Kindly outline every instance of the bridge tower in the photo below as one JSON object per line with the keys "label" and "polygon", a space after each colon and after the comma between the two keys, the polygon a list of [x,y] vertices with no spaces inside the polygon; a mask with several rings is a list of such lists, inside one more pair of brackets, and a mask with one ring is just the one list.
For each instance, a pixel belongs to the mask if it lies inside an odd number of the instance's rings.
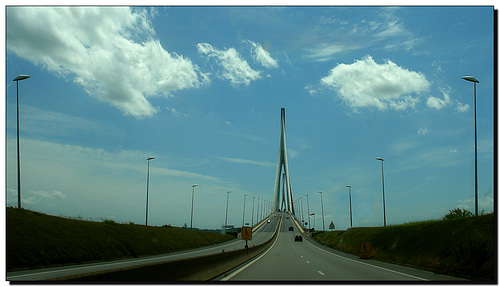
{"label": "bridge tower", "polygon": [[[273,204],[273,208],[275,211],[280,209],[282,210],[284,209],[294,214],[293,198],[292,195],[290,181],[288,166],[286,147],[285,130],[285,108],[281,108],[281,128],[280,137],[279,152],[277,168],[275,184]],[[282,187],[282,192],[280,192],[280,184]],[[281,178],[284,180],[281,183]]]}

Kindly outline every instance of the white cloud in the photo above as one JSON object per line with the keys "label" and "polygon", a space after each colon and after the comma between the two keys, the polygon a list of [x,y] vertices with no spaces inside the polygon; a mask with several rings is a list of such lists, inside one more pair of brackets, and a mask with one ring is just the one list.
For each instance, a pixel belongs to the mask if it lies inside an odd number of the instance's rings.
{"label": "white cloud", "polygon": [[345,44],[331,43],[321,43],[315,47],[308,49],[308,53],[307,57],[320,62],[328,61],[334,58],[338,54],[347,51],[355,50],[363,47],[360,45],[356,45],[352,44],[351,46],[346,46]]}
{"label": "white cloud", "polygon": [[6,11],[7,29],[7,49],[17,55],[56,73],[61,76],[74,78],[75,82],[81,84],[89,95],[106,102],[122,110],[124,114],[139,117],[150,117],[158,111],[147,99],[156,96],[167,96],[173,91],[198,87],[208,82],[207,76],[199,71],[196,65],[179,55],[164,50],[159,41],[154,39],[154,31],[145,9],[132,9],[128,7],[8,7]]}
{"label": "white cloud", "polygon": [[314,97],[316,96],[318,91],[311,85],[308,85],[303,88],[309,93],[309,95]]}
{"label": "white cloud", "polygon": [[261,166],[275,166],[275,164],[270,162],[258,161],[244,159],[238,158],[232,158],[222,157],[218,157],[218,158],[227,162],[245,164],[249,164]]}
{"label": "white cloud", "polygon": [[321,83],[327,87],[336,89],[340,98],[350,106],[354,108],[369,107],[375,107],[382,111],[388,108],[399,110],[403,110],[409,108],[414,108],[419,99],[409,95],[413,93],[420,93],[428,90],[430,84],[423,74],[405,69],[388,60],[383,64],[378,64],[373,60],[371,56],[367,56],[351,64],[339,64],[329,72],[329,75],[321,79]]}
{"label": "white cloud", "polygon": [[[23,207],[56,215],[104,217],[114,216],[127,221],[142,222],[146,191],[146,158],[152,155],[148,152],[129,150],[108,150],[36,140],[26,139],[21,140],[22,160],[22,201]],[[164,207],[170,205],[169,209],[184,208],[180,203],[185,197],[181,191],[192,183],[204,185],[206,190],[210,188],[219,189],[230,184],[221,179],[210,175],[193,172],[192,168],[188,171],[165,167],[177,166],[182,159],[173,160],[171,156],[163,154],[154,154],[156,160],[151,162],[151,171],[150,193],[151,205],[160,204]],[[16,138],[6,140],[7,151],[6,186],[8,191],[6,199],[8,205],[17,206]],[[176,210],[166,218],[175,218]],[[155,216],[158,220],[158,211]]]}
{"label": "white cloud", "polygon": [[456,101],[457,107],[457,111],[461,112],[465,112],[469,110],[470,108],[471,107],[467,104],[463,104],[457,100]]}
{"label": "white cloud", "polygon": [[230,81],[233,86],[236,86],[242,84],[249,85],[251,81],[254,81],[261,78],[261,72],[253,70],[248,64],[246,60],[242,59],[238,52],[234,48],[230,48],[226,50],[219,50],[213,47],[207,43],[199,43],[197,46],[199,53],[203,54],[210,58],[214,57],[217,60],[218,64],[222,66],[223,70],[221,77]]}
{"label": "white cloud", "polygon": [[428,132],[427,128],[420,128],[417,133],[420,135],[424,135],[425,136]]}
{"label": "white cloud", "polygon": [[450,97],[448,93],[442,89],[441,91],[443,94],[443,99],[442,99],[435,97],[429,97],[427,100],[426,104],[431,108],[433,108],[439,110],[445,107],[451,103]]}
{"label": "white cloud", "polygon": [[262,64],[264,67],[269,68],[278,68],[279,66],[277,61],[271,57],[270,53],[265,49],[258,43],[255,43],[249,40],[245,41],[245,42],[249,43],[252,47],[251,52],[252,50],[252,55],[255,60],[256,61]]}

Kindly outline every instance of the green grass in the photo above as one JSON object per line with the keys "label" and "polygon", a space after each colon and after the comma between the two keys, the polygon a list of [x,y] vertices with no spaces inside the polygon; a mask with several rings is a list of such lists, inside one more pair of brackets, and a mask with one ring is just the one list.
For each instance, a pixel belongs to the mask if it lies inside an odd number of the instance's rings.
{"label": "green grass", "polygon": [[361,241],[372,241],[372,258],[379,260],[405,265],[418,267],[436,272],[469,279],[491,281],[496,280],[496,222],[493,213],[476,217],[420,222],[384,227],[368,227],[352,228],[345,231],[337,231],[314,234],[314,239],[327,246],[349,253],[358,255]]}
{"label": "green grass", "polygon": [[23,209],[7,208],[6,219],[6,265],[7,271],[18,269],[106,260],[162,254],[182,250],[211,245],[234,239],[233,236],[218,233],[167,227],[156,227],[132,224],[120,224],[108,219],[101,222],[94,222],[57,217]]}

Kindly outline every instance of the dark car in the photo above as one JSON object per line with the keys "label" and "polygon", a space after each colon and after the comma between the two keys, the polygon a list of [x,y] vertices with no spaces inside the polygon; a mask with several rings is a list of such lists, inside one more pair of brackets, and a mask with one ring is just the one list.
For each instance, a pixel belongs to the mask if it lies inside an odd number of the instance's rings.
{"label": "dark car", "polygon": [[296,242],[300,241],[301,243],[303,240],[302,236],[298,235],[296,235],[294,241]]}
{"label": "dark car", "polygon": [[294,231],[294,229],[291,225],[289,228],[289,231]]}

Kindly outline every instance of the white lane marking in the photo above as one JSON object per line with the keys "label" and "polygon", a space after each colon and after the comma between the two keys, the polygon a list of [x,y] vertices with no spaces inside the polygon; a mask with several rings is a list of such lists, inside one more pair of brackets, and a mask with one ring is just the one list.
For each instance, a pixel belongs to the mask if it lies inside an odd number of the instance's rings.
{"label": "white lane marking", "polygon": [[324,274],[323,272],[318,270],[319,271],[317,271],[320,275],[325,276],[325,272]]}
{"label": "white lane marking", "polygon": [[310,264],[310,261],[306,261],[306,263]]}
{"label": "white lane marking", "polygon": [[370,264],[362,262],[348,258],[329,252],[322,249],[310,243],[312,246],[324,252],[346,260],[369,266],[375,268],[391,272],[402,275],[412,278],[424,281],[428,281],[430,280],[426,279],[419,277],[411,275],[393,270],[385,268]]}
{"label": "white lane marking", "polygon": [[[219,281],[227,281],[229,280],[247,268],[267,254],[274,246],[278,240],[279,236],[281,232],[278,231],[278,235],[277,236],[275,240],[269,249],[268,249],[262,254],[255,259],[254,259],[250,262],[241,268],[222,279]],[[279,226],[278,230],[282,227],[280,222],[280,228]]]}

